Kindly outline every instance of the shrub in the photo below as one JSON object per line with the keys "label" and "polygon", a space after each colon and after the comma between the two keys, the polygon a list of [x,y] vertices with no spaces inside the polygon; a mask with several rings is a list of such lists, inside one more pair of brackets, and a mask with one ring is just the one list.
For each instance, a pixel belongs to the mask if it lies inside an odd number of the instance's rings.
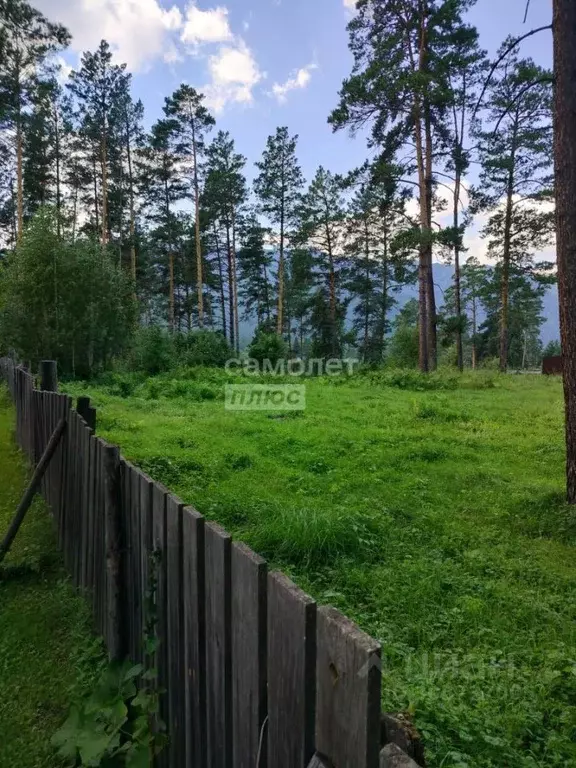
{"label": "shrub", "polygon": [[203,330],[184,334],[177,334],[174,338],[177,357],[180,364],[186,366],[202,366],[223,367],[228,359],[234,355],[231,348],[221,332]]}
{"label": "shrub", "polygon": [[257,360],[262,364],[265,360],[269,360],[273,365],[279,360],[286,358],[288,352],[286,343],[279,335],[263,331],[259,329],[256,332],[252,342],[248,349],[249,357]]}
{"label": "shrub", "polygon": [[135,336],[135,341],[132,353],[131,367],[145,372],[149,375],[156,375],[175,366],[176,358],[174,340],[167,330],[158,326],[147,326],[139,329]]}

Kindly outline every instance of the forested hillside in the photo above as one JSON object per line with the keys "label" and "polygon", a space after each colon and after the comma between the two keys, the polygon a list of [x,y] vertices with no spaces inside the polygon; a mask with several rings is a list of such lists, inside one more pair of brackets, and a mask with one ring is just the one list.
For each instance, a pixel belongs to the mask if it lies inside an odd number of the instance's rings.
{"label": "forested hillside", "polygon": [[[165,97],[162,117],[151,124],[142,103],[132,97],[132,75],[105,40],[84,55],[67,77],[58,67],[58,55],[71,42],[68,31],[21,0],[6,0],[0,6],[2,21],[0,52],[0,229],[3,251],[1,345],[31,359],[46,354],[67,358],[65,368],[99,371],[124,351],[137,325],[157,325],[175,334],[205,329],[222,333],[232,350],[240,348],[241,327],[283,337],[290,355],[337,356],[352,345],[364,362],[379,363],[388,357],[399,308],[414,291],[419,305],[409,322],[419,329],[418,359],[405,359],[427,371],[442,362],[462,367],[498,357],[500,367],[540,364],[543,298],[553,278],[552,265],[541,256],[554,242],[551,166],[551,75],[505,41],[496,62],[489,61],[477,31],[467,20],[471,1],[432,2],[403,11],[393,0],[362,1],[348,26],[354,65],[328,117],[334,131],[361,129],[369,144],[369,160],[341,175],[320,167],[312,178],[304,179],[298,157],[298,136],[281,126],[270,136],[255,167],[250,167],[230,132],[221,130],[202,93],[185,83]],[[467,252],[472,227],[480,228],[484,251],[481,262]],[[83,300],[72,300],[69,275],[81,271]],[[451,285],[438,290],[439,262],[451,264]],[[41,301],[42,338],[31,338],[36,321]],[[18,272],[17,261],[28,259],[30,269]]]}

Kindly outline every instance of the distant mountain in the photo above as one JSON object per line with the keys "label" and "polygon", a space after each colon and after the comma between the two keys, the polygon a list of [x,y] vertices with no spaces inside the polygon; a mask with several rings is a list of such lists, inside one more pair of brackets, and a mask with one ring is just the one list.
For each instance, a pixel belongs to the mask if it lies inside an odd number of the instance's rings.
{"label": "distant mountain", "polygon": [[[543,301],[543,315],[545,319],[541,329],[541,338],[544,345],[551,341],[558,340],[560,336],[559,329],[559,311],[557,287],[555,285],[548,288]],[[438,308],[444,303],[443,293],[451,286],[453,278],[453,266],[435,263],[434,270],[435,293]],[[398,303],[391,315],[395,315],[404,304],[411,299],[418,298],[418,290],[417,285],[406,286],[397,296]],[[242,349],[249,344],[253,336],[255,328],[255,322],[249,321],[240,323],[240,345]],[[349,320],[351,320],[351,312],[349,312]]]}
{"label": "distant mountain", "polygon": [[[545,319],[541,329],[541,338],[544,345],[551,341],[559,340],[560,336],[559,327],[559,310],[557,286],[553,285],[548,288],[543,301],[543,315]],[[434,262],[434,277],[437,306],[443,306],[443,292],[451,286],[453,278],[453,266]],[[418,290],[416,285],[405,288],[398,296],[399,304],[397,309],[410,299],[418,297]]]}

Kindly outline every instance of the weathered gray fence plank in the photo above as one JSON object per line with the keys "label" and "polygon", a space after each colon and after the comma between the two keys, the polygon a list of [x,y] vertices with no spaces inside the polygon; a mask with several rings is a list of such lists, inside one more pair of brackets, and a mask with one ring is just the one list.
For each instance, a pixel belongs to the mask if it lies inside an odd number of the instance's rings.
{"label": "weathered gray fence plank", "polygon": [[144,592],[142,584],[141,561],[141,517],[140,494],[140,477],[135,467],[130,464],[130,496],[131,522],[132,526],[131,539],[132,558],[131,563],[131,576],[134,586],[134,600],[132,611],[134,615],[133,628],[133,660],[140,662],[143,660],[142,650],[143,638],[143,608]]}
{"label": "weathered gray fence plank", "polygon": [[[233,768],[254,768],[257,764],[262,730],[267,712],[267,623],[267,562],[243,544],[237,542],[232,545],[232,687]],[[262,752],[266,755],[266,742],[263,738]]]}
{"label": "weathered gray fence plank", "polygon": [[[152,530],[152,546],[156,556],[156,572],[157,584],[155,600],[156,610],[156,633],[159,643],[155,661],[155,666],[158,672],[158,685],[160,690],[165,690],[168,682],[167,655],[167,646],[168,642],[167,631],[166,597],[167,593],[166,574],[166,516],[167,494],[166,489],[155,483],[153,487]],[[168,720],[167,701],[165,695],[160,696],[160,718],[165,724]],[[157,758],[158,768],[163,768],[168,766],[166,749]]]}
{"label": "weathered gray fence plank", "polygon": [[205,526],[205,565],[206,613],[206,692],[207,714],[207,765],[211,768],[230,768],[232,764],[231,681],[231,538],[220,526],[208,522]]}
{"label": "weathered gray fence plank", "polygon": [[196,768],[206,768],[206,694],[205,621],[205,537],[204,518],[194,509],[188,507],[183,510],[183,568],[185,663],[186,677],[186,765]]}
{"label": "weathered gray fence plank", "polygon": [[316,602],[282,574],[275,572],[268,576],[268,766],[272,768],[306,768],[314,754],[315,667],[316,661]]}
{"label": "weathered gray fence plank", "polygon": [[182,583],[183,579],[182,546],[182,516],[183,504],[172,495],[168,495],[166,516],[167,544],[167,609],[168,661],[169,678],[167,691],[169,720],[169,765],[176,767],[185,765],[185,687],[183,633],[183,592]]}
{"label": "weathered gray fence plank", "polygon": [[378,768],[380,740],[380,720],[381,654],[380,645],[334,608],[320,607],[317,618],[317,690],[316,713],[316,746],[318,751],[342,768]]}

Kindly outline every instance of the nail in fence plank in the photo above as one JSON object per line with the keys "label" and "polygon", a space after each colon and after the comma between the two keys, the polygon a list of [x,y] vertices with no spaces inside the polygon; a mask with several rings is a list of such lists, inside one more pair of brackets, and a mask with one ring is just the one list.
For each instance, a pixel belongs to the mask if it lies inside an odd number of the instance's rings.
{"label": "nail in fence plank", "polygon": [[[155,663],[158,674],[158,683],[159,689],[165,691],[168,683],[167,671],[167,645],[168,641],[166,623],[167,625],[166,598],[167,591],[166,584],[166,516],[167,490],[155,482],[153,488],[152,531],[152,543],[153,551],[159,555],[156,563],[157,573],[156,572],[157,584],[155,600],[157,621],[156,632],[159,643]],[[168,717],[166,695],[161,693],[160,700],[160,717],[166,724]],[[157,759],[157,768],[163,768],[168,765],[167,756],[167,750],[163,750]]]}
{"label": "nail in fence plank", "polygon": [[207,727],[207,765],[211,768],[228,768],[232,765],[231,678],[231,538],[220,526],[208,522],[205,526],[205,583],[206,605],[206,673]]}
{"label": "nail in fence plank", "polygon": [[316,602],[282,574],[275,572],[268,576],[268,767],[273,768],[306,768],[314,753],[315,666],[316,662]]}
{"label": "nail in fence plank", "polygon": [[205,650],[205,537],[204,518],[193,508],[188,507],[183,510],[183,563],[184,631],[186,683],[186,765],[196,768],[206,768],[206,705]]}
{"label": "nail in fence plank", "polygon": [[185,689],[183,631],[183,590],[182,586],[183,576],[182,549],[182,516],[183,504],[172,495],[168,495],[166,516],[167,542],[167,612],[168,660],[169,680],[167,693],[169,720],[169,764],[175,768],[185,765]]}
{"label": "nail in fence plank", "polygon": [[[243,544],[237,542],[232,545],[232,676],[233,768],[253,768],[257,765],[261,733],[267,711],[266,610],[267,606],[267,562]],[[261,758],[259,768],[263,768],[264,762]],[[264,739],[263,754],[266,754]]]}
{"label": "nail in fence plank", "polygon": [[341,768],[379,768],[380,728],[381,650],[379,643],[363,632],[352,622],[332,607],[320,607],[317,618],[317,689],[316,712],[316,749]]}

